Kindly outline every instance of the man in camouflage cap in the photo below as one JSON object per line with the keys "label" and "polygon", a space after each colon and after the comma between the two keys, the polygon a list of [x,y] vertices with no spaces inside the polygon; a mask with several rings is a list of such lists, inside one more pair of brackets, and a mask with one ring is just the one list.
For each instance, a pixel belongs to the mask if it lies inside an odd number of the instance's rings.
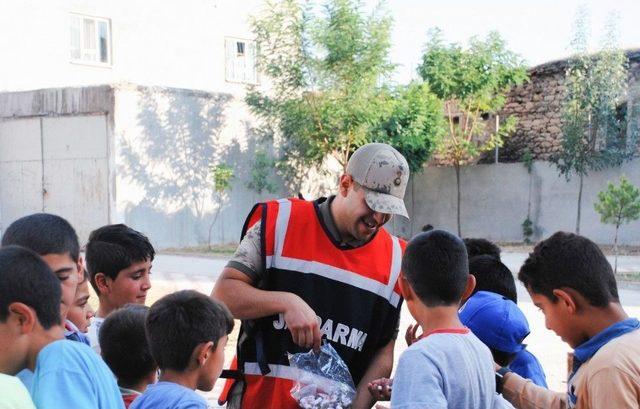
{"label": "man in camouflage cap", "polygon": [[298,407],[288,391],[295,380],[284,357],[286,352],[296,352],[320,347],[322,337],[330,341],[349,368],[358,392],[353,408],[370,408],[374,402],[366,387],[372,380],[390,376],[393,362],[393,349],[398,328],[401,299],[397,285],[405,243],[387,232],[383,227],[393,214],[408,217],[403,200],[409,176],[407,160],[393,147],[380,143],[369,143],[357,149],[350,158],[346,171],[340,178],[336,195],[310,202],[294,199],[283,199],[256,205],[248,217],[239,247],[216,283],[212,296],[224,302],[236,318],[243,320],[238,351],[240,380],[230,381],[220,401],[228,401],[228,407],[288,409]]}

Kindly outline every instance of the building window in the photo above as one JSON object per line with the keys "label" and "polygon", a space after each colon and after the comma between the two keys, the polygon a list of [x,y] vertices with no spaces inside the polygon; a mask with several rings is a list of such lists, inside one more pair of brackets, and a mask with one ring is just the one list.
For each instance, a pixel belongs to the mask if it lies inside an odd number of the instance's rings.
{"label": "building window", "polygon": [[256,46],[255,42],[241,39],[231,38],[225,38],[226,67],[226,80],[230,82],[235,82],[253,84],[258,84],[256,64]]}
{"label": "building window", "polygon": [[105,65],[111,65],[111,45],[110,20],[106,19],[73,14],[70,15],[70,55],[71,61],[75,62]]}

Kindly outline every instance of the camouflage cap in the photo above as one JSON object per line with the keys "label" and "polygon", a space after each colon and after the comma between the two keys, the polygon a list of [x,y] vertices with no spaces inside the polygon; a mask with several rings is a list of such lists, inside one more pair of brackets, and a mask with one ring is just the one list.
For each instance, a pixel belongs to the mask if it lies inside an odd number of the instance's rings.
{"label": "camouflage cap", "polygon": [[397,214],[408,218],[408,214],[403,200],[409,177],[409,167],[405,158],[395,149],[389,145],[381,143],[369,143],[356,150],[348,161],[346,173],[365,189],[365,199],[369,207],[374,211],[387,214]]}

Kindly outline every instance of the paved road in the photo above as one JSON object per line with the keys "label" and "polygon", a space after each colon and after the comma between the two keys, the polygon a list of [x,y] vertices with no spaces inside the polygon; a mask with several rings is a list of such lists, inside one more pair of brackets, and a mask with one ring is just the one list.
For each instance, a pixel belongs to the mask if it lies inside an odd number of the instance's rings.
{"label": "paved road", "polygon": [[[226,259],[215,259],[168,255],[158,255],[153,264],[152,288],[149,303],[167,293],[183,289],[194,289],[209,295],[214,284],[226,263]],[[543,316],[532,303],[525,289],[518,283],[519,305],[529,321],[531,333],[526,340],[529,350],[537,356],[546,372],[550,388],[561,391],[565,389],[566,370],[566,355],[571,349],[553,333],[545,328]],[[640,289],[620,289],[621,302],[631,316],[640,317]],[[403,336],[405,330],[413,321],[405,307],[401,315],[400,336],[394,352],[396,361],[406,346]],[[516,274],[527,255],[526,253],[503,253],[503,261]],[[640,271],[640,256],[628,256],[619,258],[619,268],[623,271]],[[222,385],[219,381],[213,392],[204,394],[212,407],[217,408],[215,398]],[[235,345],[227,345],[226,358],[230,360],[235,350]]]}

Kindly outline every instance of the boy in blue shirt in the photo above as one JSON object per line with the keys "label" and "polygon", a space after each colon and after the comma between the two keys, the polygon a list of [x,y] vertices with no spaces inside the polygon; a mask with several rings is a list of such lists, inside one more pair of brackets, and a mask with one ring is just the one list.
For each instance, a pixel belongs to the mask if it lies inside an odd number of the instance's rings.
{"label": "boy in blue shirt", "polygon": [[27,367],[33,372],[33,381],[30,391],[35,406],[40,409],[78,408],[119,409],[123,407],[114,377],[102,360],[89,347],[82,343],[65,340],[59,310],[61,294],[60,283],[45,262],[33,251],[17,246],[8,246],[0,249],[0,373],[12,375]]}
{"label": "boy in blue shirt", "polygon": [[124,404],[128,408],[132,401],[144,392],[149,384],[156,383],[157,373],[157,365],[151,354],[145,331],[145,324],[149,311],[148,307],[135,304],[129,304],[108,315],[103,324],[99,336],[102,357],[116,376]]}
{"label": "boy in blue shirt", "polygon": [[153,385],[149,385],[144,393],[132,402],[130,409],[207,409],[207,403],[194,389],[210,391],[221,372],[224,361],[224,350],[227,340],[227,336],[233,328],[233,318],[226,307],[203,294],[190,290],[184,290],[166,296],[157,301],[151,308],[146,323],[147,333],[152,354],[161,370],[160,381]]}
{"label": "boy in blue shirt", "polygon": [[435,230],[417,235],[407,246],[402,263],[402,276],[399,282],[409,311],[424,331],[423,335],[404,352],[400,358],[394,381],[391,407],[401,409],[425,408],[490,409],[499,403],[505,403],[495,392],[495,381],[493,369],[493,359],[488,348],[467,328],[459,321],[458,310],[462,299],[468,297],[475,285],[475,279],[469,274],[467,252],[461,239],[447,232]]}

